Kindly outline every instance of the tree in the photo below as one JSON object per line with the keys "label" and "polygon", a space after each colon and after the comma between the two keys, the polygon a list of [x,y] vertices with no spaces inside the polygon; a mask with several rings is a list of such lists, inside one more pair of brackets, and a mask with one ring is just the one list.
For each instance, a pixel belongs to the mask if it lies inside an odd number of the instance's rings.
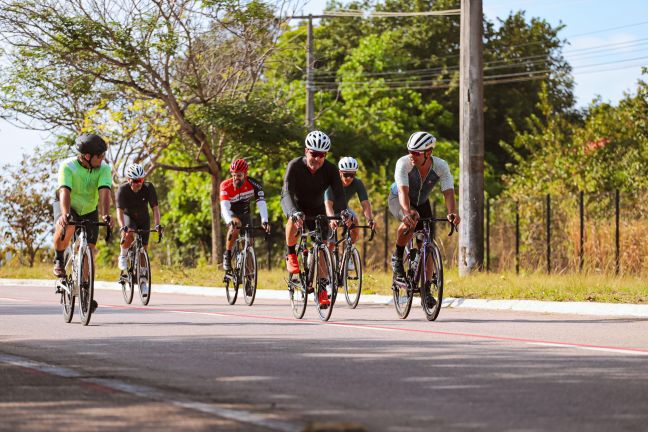
{"label": "tree", "polygon": [[231,0],[152,0],[148,1],[124,0],[30,0],[26,1],[0,0],[0,30],[6,43],[13,48],[12,59],[20,58],[26,68],[44,69],[47,65],[63,65],[86,79],[87,92],[110,91],[122,94],[126,89],[141,98],[161,101],[171,118],[176,122],[182,141],[193,157],[192,165],[167,165],[163,168],[189,172],[207,172],[210,179],[212,261],[220,259],[220,214],[218,198],[223,154],[227,148],[238,143],[230,140],[229,131],[205,120],[223,104],[249,101],[261,79],[265,61],[272,51],[282,23],[275,18],[274,10],[259,0],[254,0],[243,3]]}
{"label": "tree", "polygon": [[51,233],[53,222],[53,202],[55,186],[51,185],[52,167],[44,162],[42,156],[38,154],[23,155],[23,159],[16,167],[4,166],[0,175],[0,219],[5,225],[5,242],[10,244],[14,250],[18,251],[21,263],[32,267],[38,253],[44,246]]}

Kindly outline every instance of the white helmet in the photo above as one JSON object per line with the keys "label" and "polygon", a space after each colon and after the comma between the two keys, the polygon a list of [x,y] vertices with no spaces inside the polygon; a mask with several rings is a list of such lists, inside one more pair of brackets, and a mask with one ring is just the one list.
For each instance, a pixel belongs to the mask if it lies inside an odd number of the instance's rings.
{"label": "white helmet", "polygon": [[327,152],[330,150],[331,144],[330,138],[323,132],[319,131],[311,131],[307,136],[305,140],[305,147],[310,150],[322,152]]}
{"label": "white helmet", "polygon": [[350,157],[346,156],[348,157],[344,157],[339,161],[338,166],[339,170],[342,171],[355,172],[357,171],[359,166],[357,162],[354,158]]}
{"label": "white helmet", "polygon": [[435,148],[436,138],[427,132],[415,132],[409,137],[407,145],[408,150],[415,151],[425,151]]}
{"label": "white helmet", "polygon": [[145,173],[143,168],[140,164],[134,163],[127,168],[126,173],[127,177],[131,179],[139,179],[145,177]]}

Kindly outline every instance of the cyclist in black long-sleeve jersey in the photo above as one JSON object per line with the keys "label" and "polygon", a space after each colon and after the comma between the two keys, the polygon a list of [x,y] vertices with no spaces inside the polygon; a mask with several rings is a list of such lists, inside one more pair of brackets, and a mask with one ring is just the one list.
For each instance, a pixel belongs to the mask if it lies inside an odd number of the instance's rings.
{"label": "cyclist in black long-sleeve jersey", "polygon": [[[337,167],[325,159],[331,145],[330,139],[325,133],[318,131],[312,131],[307,136],[305,142],[305,156],[294,159],[288,164],[284,179],[281,197],[281,203],[284,214],[289,218],[286,226],[287,262],[287,268],[290,273],[296,274],[300,271],[295,248],[297,241],[297,230],[305,225],[309,229],[314,229],[314,221],[304,221],[305,217],[313,217],[319,215],[327,215],[326,208],[324,204],[324,193],[329,186],[332,188],[334,199],[333,211],[337,214],[346,209],[347,205],[343,187]],[[333,229],[337,228],[337,221],[331,221],[329,226]],[[329,233],[324,233],[326,237]]]}

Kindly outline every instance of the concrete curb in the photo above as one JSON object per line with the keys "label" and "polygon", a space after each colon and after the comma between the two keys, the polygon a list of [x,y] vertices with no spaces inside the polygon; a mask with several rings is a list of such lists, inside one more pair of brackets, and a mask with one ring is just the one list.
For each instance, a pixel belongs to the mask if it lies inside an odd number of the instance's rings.
{"label": "concrete curb", "polygon": [[[643,317],[648,318],[648,305],[583,302],[561,302],[530,300],[497,300],[450,298],[444,298],[442,307],[489,310],[503,310],[525,312],[569,314],[617,317]],[[214,297],[226,297],[225,289],[221,287],[208,287],[162,284],[154,284],[153,288],[154,292],[170,294],[179,294]],[[27,286],[54,287],[54,280],[30,279],[0,279],[0,286]],[[283,290],[257,290],[257,298],[263,299],[288,300],[288,292]],[[387,305],[392,304],[393,300],[391,296],[379,295],[362,295],[360,304],[376,304]],[[121,291],[121,287],[117,282],[95,281],[96,289]],[[414,305],[419,304],[415,300]]]}

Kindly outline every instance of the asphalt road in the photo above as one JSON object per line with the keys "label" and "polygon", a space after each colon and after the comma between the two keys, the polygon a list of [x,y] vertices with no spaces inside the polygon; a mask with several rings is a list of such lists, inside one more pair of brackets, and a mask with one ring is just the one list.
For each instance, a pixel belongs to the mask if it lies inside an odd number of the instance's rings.
{"label": "asphalt road", "polygon": [[352,311],[339,300],[330,323],[320,323],[311,304],[303,321],[293,319],[287,301],[258,300],[254,306],[228,306],[224,298],[154,294],[150,306],[125,305],[119,291],[97,290],[95,297],[100,305],[89,327],[81,326],[77,315],[69,325],[63,322],[59,301],[52,289],[29,287],[0,287],[0,430],[148,430],[291,431],[314,430],[419,431],[440,430],[447,431],[646,430],[648,426],[648,320],[444,309],[437,322],[427,322],[420,308],[414,308],[408,320],[398,320],[392,306],[361,305]]}

